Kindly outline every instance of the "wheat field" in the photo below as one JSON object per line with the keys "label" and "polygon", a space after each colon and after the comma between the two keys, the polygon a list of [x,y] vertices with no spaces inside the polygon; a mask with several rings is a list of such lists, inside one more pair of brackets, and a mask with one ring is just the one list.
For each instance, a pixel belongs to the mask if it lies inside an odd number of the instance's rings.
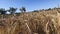
{"label": "wheat field", "polygon": [[44,11],[32,12],[28,12],[21,14],[17,15],[19,14],[9,15],[0,15],[0,34],[60,34],[60,14],[56,9],[52,9],[52,10],[45,11],[44,9]]}

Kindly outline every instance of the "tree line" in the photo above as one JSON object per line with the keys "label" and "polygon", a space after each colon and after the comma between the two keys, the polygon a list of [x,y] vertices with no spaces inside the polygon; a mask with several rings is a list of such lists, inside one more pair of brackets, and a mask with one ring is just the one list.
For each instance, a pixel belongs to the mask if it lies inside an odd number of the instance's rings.
{"label": "tree line", "polygon": [[[17,9],[18,8],[11,7],[7,10],[3,9],[5,8],[0,8],[0,14],[7,14],[8,11],[10,14],[15,14],[15,13]],[[20,13],[26,12],[26,11],[25,7],[21,7],[19,10],[22,12]]]}

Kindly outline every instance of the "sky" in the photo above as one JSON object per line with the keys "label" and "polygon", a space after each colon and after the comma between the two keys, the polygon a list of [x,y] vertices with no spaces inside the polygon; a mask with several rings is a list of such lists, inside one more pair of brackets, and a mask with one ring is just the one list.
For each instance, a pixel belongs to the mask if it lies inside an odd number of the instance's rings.
{"label": "sky", "polygon": [[27,11],[31,11],[35,10],[44,9],[53,8],[58,6],[58,3],[60,3],[60,0],[0,0],[0,8],[10,9],[8,8],[10,7],[14,7],[19,9],[20,8],[23,6],[25,7]]}

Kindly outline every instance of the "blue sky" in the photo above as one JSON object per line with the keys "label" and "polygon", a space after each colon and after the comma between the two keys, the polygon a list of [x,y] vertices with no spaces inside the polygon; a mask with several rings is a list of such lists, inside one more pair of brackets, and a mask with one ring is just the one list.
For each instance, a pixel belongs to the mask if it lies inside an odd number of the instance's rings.
{"label": "blue sky", "polygon": [[45,9],[50,8],[57,7],[58,3],[60,3],[60,0],[0,0],[0,8],[2,8],[9,9],[7,8],[12,7],[21,8],[23,5],[25,7],[27,11],[37,10],[38,8],[38,10],[41,9]]}

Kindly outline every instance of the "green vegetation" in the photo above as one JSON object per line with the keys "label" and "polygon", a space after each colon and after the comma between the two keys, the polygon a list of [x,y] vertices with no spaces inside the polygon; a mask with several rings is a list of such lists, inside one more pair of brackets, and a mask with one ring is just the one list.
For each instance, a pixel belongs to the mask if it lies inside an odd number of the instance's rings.
{"label": "green vegetation", "polygon": [[16,12],[17,8],[10,7],[10,9],[8,11],[12,14],[14,14]]}
{"label": "green vegetation", "polygon": [[[15,14],[17,9],[18,8],[11,7],[7,10],[6,10],[3,8],[0,9],[0,14],[7,14],[7,12],[10,12],[10,14]],[[25,7],[23,7],[19,9],[21,12],[22,13],[26,12],[26,11]]]}
{"label": "green vegetation", "polygon": [[20,8],[20,10],[23,14],[24,11],[25,13],[26,11],[25,7],[21,7],[23,8]]}

